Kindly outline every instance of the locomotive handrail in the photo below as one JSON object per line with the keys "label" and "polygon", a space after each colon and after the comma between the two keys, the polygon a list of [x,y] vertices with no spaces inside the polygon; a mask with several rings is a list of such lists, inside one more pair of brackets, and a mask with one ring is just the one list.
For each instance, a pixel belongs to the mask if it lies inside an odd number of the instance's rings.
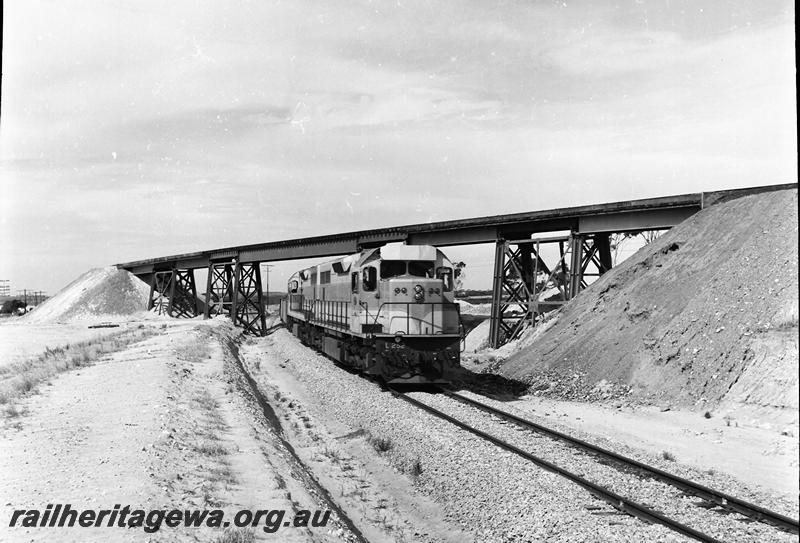
{"label": "locomotive handrail", "polygon": [[[420,322],[420,328],[429,325],[433,335],[444,335],[443,330],[447,311],[454,311],[459,327],[459,331],[452,334],[461,335],[461,322],[460,307],[458,303],[450,302],[410,302],[394,301],[381,303],[376,312],[372,315],[366,302],[359,302],[359,306],[364,310],[364,322],[373,325],[380,325],[379,321],[382,317],[386,318],[391,306],[402,306],[405,310],[406,325],[404,330],[398,330],[391,333],[407,335],[420,335],[411,332],[411,324],[412,320]],[[300,304],[299,310],[303,313],[307,321],[345,330],[350,328],[350,301],[332,301],[307,298],[301,294],[291,295],[290,306]],[[412,316],[411,307],[425,307],[429,309],[430,318]],[[441,308],[440,325],[440,331],[436,332],[436,322],[437,306]],[[390,306],[385,313],[384,306]]]}
{"label": "locomotive handrail", "polygon": [[302,310],[305,315],[308,322],[319,323],[335,328],[349,329],[349,301],[333,301],[313,299],[308,299],[302,296]]}

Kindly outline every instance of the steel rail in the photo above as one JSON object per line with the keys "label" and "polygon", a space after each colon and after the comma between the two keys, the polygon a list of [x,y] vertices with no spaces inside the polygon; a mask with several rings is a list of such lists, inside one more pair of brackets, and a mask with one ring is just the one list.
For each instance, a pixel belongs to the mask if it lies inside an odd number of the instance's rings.
{"label": "steel rail", "polygon": [[586,489],[594,496],[608,503],[617,509],[647,522],[660,524],[672,530],[702,542],[713,543],[721,543],[718,539],[683,524],[643,505],[622,496],[548,461],[534,455],[500,439],[475,428],[443,412],[393,389],[388,389],[394,396],[430,413],[464,430],[480,437],[504,449],[514,453],[543,468],[562,476]]}
{"label": "steel rail", "polygon": [[657,479],[717,505],[736,512],[755,520],[770,524],[797,535],[800,529],[798,521],[789,517],[700,484],[651,466],[580,439],[516,416],[473,399],[448,390],[440,389],[442,393],[452,398],[480,409],[515,423],[566,442],[595,454],[601,455],[626,465],[632,466],[647,473]]}
{"label": "steel rail", "polygon": [[283,435],[277,416],[240,357],[238,346],[235,341],[229,339],[228,344],[234,356],[232,362],[235,369],[244,380],[247,386],[244,392],[249,394],[261,409],[263,415],[276,434],[279,441],[288,454],[289,462],[293,461],[298,469],[298,474],[308,486],[309,492],[327,505],[328,507],[351,534],[358,543],[370,543],[366,537],[342,508],[335,500],[327,488],[323,486],[299,456],[295,449]]}

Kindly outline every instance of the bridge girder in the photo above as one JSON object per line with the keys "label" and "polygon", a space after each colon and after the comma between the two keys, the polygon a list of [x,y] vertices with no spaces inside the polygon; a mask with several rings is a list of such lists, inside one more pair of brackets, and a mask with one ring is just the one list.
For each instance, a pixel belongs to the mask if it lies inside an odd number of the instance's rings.
{"label": "bridge girder", "polygon": [[[549,270],[563,280],[563,302],[570,299],[586,286],[586,277],[603,274],[611,268],[609,233],[665,229],[672,227],[707,206],[751,194],[797,188],[797,183],[784,184],[609,203],[403,226],[225,248],[118,264],[118,268],[129,270],[152,285],[148,307],[157,307],[171,314],[190,315],[187,292],[195,292],[193,269],[208,268],[211,283],[206,290],[207,300],[221,281],[225,289],[232,289],[229,305],[213,311],[224,313],[253,333],[264,333],[264,315],[261,295],[259,263],[265,262],[345,255],[393,242],[447,246],[489,243],[496,243],[491,342],[495,347],[520,331],[520,322],[535,322],[546,306],[537,298],[536,280],[542,270]],[[533,235],[567,230],[571,236],[559,241],[559,260],[548,265],[539,251],[540,245],[534,248],[531,240],[519,239]],[[231,269],[227,279],[211,278],[216,262],[227,262]],[[516,304],[521,308],[514,316],[508,308]],[[210,316],[211,310],[206,306],[204,314]],[[175,288],[175,295],[166,294]]]}

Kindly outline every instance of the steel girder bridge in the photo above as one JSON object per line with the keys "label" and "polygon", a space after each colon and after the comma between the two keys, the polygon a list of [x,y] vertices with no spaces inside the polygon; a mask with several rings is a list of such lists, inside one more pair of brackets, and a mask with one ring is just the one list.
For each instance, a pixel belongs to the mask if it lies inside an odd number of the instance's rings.
{"label": "steel girder bridge", "polygon": [[[118,268],[128,270],[150,285],[148,308],[175,317],[185,317],[227,315],[248,333],[263,335],[266,329],[260,263],[308,258],[346,255],[393,242],[434,245],[439,247],[493,243],[495,248],[490,337],[490,345],[497,347],[517,336],[528,322],[535,323],[539,316],[576,296],[587,284],[587,277],[602,275],[612,268],[611,234],[669,229],[707,206],[751,194],[797,188],[797,183],[671,196],[394,227],[231,247],[116,264]],[[198,268],[208,271],[204,300],[198,299],[194,273]],[[542,251],[547,246],[559,249],[556,257],[545,255],[555,250]],[[547,288],[549,293],[558,292],[545,300],[540,299]],[[541,235],[555,232],[569,233],[550,237]]]}

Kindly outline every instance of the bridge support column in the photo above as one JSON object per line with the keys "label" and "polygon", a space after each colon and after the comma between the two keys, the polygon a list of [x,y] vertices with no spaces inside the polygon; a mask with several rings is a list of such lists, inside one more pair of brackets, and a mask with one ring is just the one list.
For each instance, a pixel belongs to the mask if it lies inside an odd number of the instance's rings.
{"label": "bridge support column", "polygon": [[504,328],[503,317],[505,307],[503,303],[506,273],[505,252],[506,245],[504,240],[498,240],[496,243],[494,265],[491,314],[490,319],[490,335],[489,340],[492,348],[498,348],[504,341],[506,333]]}
{"label": "bridge support column", "polygon": [[567,294],[567,299],[571,299],[577,295],[582,288],[586,286],[583,276],[583,254],[585,238],[579,234],[574,233],[570,235],[569,244],[569,251],[571,256],[569,267],[569,282]]}
{"label": "bridge support column", "polygon": [[158,314],[165,314],[177,318],[191,318],[197,316],[197,300],[194,273],[192,269],[174,269],[167,271],[158,271],[153,273],[151,281],[150,297],[148,303],[148,310],[155,309]]}
{"label": "bridge support column", "polygon": [[206,302],[204,316],[207,319],[222,314],[230,316],[233,302],[233,272],[234,264],[230,262],[218,263],[211,262],[208,268],[208,273],[206,293]]}
{"label": "bridge support column", "polygon": [[160,315],[168,313],[169,299],[171,289],[173,270],[167,271],[156,271],[151,275],[150,288],[150,292],[147,309],[149,311],[155,309],[155,312]]}
{"label": "bridge support column", "polygon": [[192,318],[198,315],[197,306],[197,297],[196,286],[193,269],[184,270],[174,269],[168,313],[171,317],[184,318]]}
{"label": "bridge support column", "polygon": [[[490,344],[494,349],[517,337],[527,322],[535,324],[538,317],[542,314],[557,307],[568,299],[568,288],[566,284],[565,261],[571,250],[564,251],[564,244],[569,238],[559,237],[538,240],[526,239],[509,241],[501,240],[496,243],[492,306],[490,328]],[[558,243],[560,248],[560,258],[554,265],[548,266],[541,254],[542,245]],[[557,299],[541,300],[542,293],[556,288],[558,292]]]}
{"label": "bridge support column", "polygon": [[611,269],[613,265],[610,240],[610,233],[604,233],[602,234],[597,234],[593,236],[593,243],[597,250],[598,261],[597,262],[599,275],[602,275]]}
{"label": "bridge support column", "polygon": [[591,236],[582,235],[573,233],[571,237],[571,245],[572,257],[570,267],[570,281],[569,298],[571,299],[587,286],[586,277],[600,277],[612,268],[612,259],[610,245],[610,234],[602,233]]}
{"label": "bridge support column", "polygon": [[246,333],[264,336],[266,331],[265,313],[263,303],[263,296],[260,269],[260,263],[242,263],[237,261],[234,267],[233,282],[233,294],[230,314],[234,325],[242,326]]}

